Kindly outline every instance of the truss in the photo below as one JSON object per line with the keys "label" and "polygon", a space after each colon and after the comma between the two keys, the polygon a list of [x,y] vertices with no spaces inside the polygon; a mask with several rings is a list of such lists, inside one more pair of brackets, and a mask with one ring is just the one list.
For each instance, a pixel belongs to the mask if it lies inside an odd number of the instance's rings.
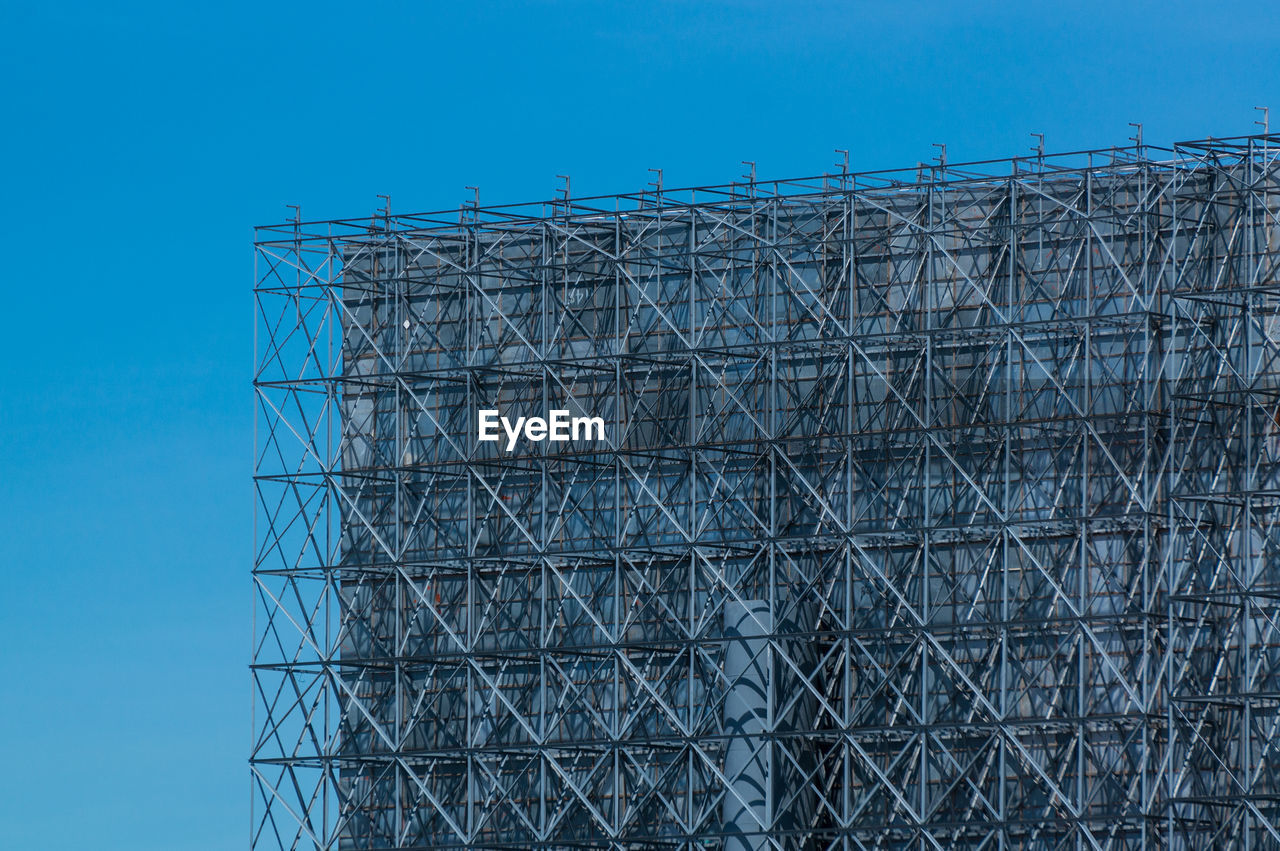
{"label": "truss", "polygon": [[[1280,184],[1273,136],[970,164],[611,197],[259,229],[257,247],[257,517],[253,847],[260,848],[610,847],[1188,849],[1280,846],[1280,527]],[[553,407],[606,418],[607,443],[522,444],[512,453],[474,438],[481,407],[539,416]]]}

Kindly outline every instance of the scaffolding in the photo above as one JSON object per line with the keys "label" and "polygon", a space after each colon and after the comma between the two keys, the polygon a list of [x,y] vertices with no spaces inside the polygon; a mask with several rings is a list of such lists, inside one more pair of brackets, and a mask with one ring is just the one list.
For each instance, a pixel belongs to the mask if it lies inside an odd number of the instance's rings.
{"label": "scaffolding", "polygon": [[[262,227],[256,238],[257,521],[252,844],[254,848],[1143,848],[1280,847],[1280,276],[1280,137],[1266,135],[961,164],[672,190],[521,205]],[[479,409],[541,416],[556,408],[606,419],[604,442],[478,442]]]}

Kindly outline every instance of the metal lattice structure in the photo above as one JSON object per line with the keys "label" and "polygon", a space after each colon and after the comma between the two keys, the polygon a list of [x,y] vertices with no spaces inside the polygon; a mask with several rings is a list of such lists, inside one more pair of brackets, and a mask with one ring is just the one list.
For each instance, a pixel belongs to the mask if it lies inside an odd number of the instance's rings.
{"label": "metal lattice structure", "polygon": [[[1280,196],[1274,136],[966,164],[588,199],[259,229],[257,247],[258,522],[253,845],[257,848],[633,847],[820,848],[1247,848],[1280,846],[1280,623],[1280,279]],[[479,443],[478,409],[536,416],[557,408],[606,418],[605,442]]]}

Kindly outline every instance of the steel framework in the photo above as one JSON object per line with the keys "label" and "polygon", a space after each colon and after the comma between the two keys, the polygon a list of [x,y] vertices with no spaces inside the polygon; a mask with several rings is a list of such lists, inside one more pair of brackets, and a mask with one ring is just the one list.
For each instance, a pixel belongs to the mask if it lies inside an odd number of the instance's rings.
{"label": "steel framework", "polygon": [[[257,533],[252,845],[257,848],[629,847],[824,848],[1280,848],[1280,527],[1280,189],[1277,136],[1256,136],[863,174],[646,193],[528,205],[266,227],[257,232]],[[511,453],[475,438],[479,408],[540,415],[555,407],[607,419],[605,443],[522,443]]]}

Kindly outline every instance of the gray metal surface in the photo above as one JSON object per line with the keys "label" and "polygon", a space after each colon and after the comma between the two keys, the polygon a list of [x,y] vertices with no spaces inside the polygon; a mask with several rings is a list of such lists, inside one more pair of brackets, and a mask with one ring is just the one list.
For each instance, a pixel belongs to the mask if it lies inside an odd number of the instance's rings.
{"label": "gray metal surface", "polygon": [[[258,519],[253,841],[254,848],[626,847],[827,848],[1201,848],[1280,846],[1277,776],[1280,414],[1280,197],[1274,136],[965,164],[590,199],[261,228],[258,233]],[[606,419],[605,442],[502,444],[476,440],[477,410],[541,416],[554,408]]]}

